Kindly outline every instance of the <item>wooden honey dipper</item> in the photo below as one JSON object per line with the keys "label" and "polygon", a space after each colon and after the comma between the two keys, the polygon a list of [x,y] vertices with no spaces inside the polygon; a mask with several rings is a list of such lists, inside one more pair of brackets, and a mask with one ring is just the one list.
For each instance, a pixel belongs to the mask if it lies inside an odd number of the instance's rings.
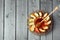
{"label": "wooden honey dipper", "polygon": [[36,27],[39,27],[40,26],[42,22],[44,22],[45,19],[56,11],[57,9],[58,11],[59,6],[56,6],[53,10],[53,11],[48,14],[50,15],[47,15],[47,17],[45,17],[42,21],[37,24],[36,23]]}

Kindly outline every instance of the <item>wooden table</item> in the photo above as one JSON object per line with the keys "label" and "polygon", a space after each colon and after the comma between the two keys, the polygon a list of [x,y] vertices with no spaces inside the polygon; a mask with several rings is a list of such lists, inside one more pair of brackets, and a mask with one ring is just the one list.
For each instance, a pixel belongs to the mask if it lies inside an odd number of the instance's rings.
{"label": "wooden table", "polygon": [[43,10],[50,13],[53,9],[54,7],[55,9],[55,5],[56,7],[59,3],[60,5],[60,0],[0,0],[0,40],[60,40],[60,10],[57,11],[52,15],[54,24],[53,23],[52,30],[49,34],[45,35],[38,36],[31,33],[27,28],[28,27],[27,24],[27,18],[30,13],[37,10]]}

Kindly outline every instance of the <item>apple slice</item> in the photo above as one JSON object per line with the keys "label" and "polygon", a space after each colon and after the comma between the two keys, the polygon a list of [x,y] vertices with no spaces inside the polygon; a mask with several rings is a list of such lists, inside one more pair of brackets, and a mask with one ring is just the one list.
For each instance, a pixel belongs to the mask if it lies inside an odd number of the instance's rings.
{"label": "apple slice", "polygon": [[30,14],[30,18],[31,16],[34,20],[36,17],[32,14]]}
{"label": "apple slice", "polygon": [[45,18],[48,14],[49,13],[45,13],[43,17]]}
{"label": "apple slice", "polygon": [[40,33],[37,27],[35,27],[35,31],[36,33]]}
{"label": "apple slice", "polygon": [[34,14],[37,18],[39,16],[38,13],[35,12]]}
{"label": "apple slice", "polygon": [[29,17],[29,22],[34,22],[34,19],[30,18]]}
{"label": "apple slice", "polygon": [[44,24],[47,25],[51,24],[51,21],[49,21]]}
{"label": "apple slice", "polygon": [[42,16],[42,12],[39,12],[40,19]]}
{"label": "apple slice", "polygon": [[44,26],[43,28],[44,30],[48,29],[48,26]]}
{"label": "apple slice", "polygon": [[30,28],[30,32],[31,30],[33,33],[35,26],[36,25],[32,25]]}
{"label": "apple slice", "polygon": [[40,30],[39,28],[40,32],[44,32],[46,31],[40,28]]}
{"label": "apple slice", "polygon": [[30,22],[32,23],[29,23],[29,25],[34,25],[34,22]]}

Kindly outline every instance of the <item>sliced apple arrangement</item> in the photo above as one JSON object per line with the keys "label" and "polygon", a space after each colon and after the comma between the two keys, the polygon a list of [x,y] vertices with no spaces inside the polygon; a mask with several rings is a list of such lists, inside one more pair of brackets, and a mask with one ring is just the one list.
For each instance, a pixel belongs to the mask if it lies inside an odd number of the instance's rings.
{"label": "sliced apple arrangement", "polygon": [[[46,33],[50,29],[50,25],[52,21],[51,21],[51,17],[50,16],[48,16],[48,13],[40,11],[39,12],[34,12],[30,14],[28,20],[29,29],[31,32],[35,32],[35,33]],[[41,23],[41,21],[45,18],[45,20]],[[47,16],[48,16],[48,17]],[[46,17],[47,17],[47,18]]]}

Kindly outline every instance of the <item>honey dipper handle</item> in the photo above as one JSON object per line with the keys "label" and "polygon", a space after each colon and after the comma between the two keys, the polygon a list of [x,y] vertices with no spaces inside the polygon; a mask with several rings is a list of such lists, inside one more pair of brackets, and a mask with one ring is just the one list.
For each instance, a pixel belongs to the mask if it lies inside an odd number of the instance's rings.
{"label": "honey dipper handle", "polygon": [[44,20],[49,16],[55,12],[58,8],[59,7],[55,7],[55,9],[51,12],[50,13],[47,17],[45,17],[42,21],[37,24],[36,23],[36,27],[39,27]]}

